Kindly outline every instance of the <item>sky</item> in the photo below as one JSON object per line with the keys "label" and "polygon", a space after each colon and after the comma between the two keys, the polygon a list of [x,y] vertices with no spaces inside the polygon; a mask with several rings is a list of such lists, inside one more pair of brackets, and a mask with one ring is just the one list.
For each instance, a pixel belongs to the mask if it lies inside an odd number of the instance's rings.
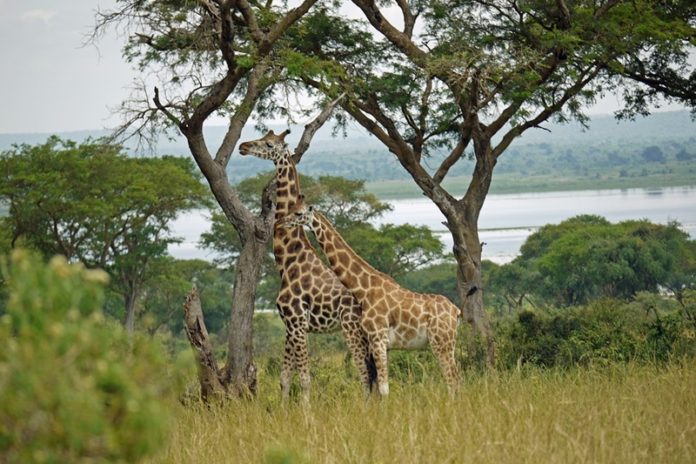
{"label": "sky", "polygon": [[[97,45],[83,45],[94,24],[96,9],[112,9],[116,0],[0,0],[0,62],[3,68],[0,72],[0,133],[55,132],[110,128],[118,124],[120,117],[115,113],[120,103],[129,95],[131,84],[138,74],[120,55],[125,38],[112,30],[102,38]],[[606,114],[618,109],[618,98],[609,96],[590,110],[590,114]]]}

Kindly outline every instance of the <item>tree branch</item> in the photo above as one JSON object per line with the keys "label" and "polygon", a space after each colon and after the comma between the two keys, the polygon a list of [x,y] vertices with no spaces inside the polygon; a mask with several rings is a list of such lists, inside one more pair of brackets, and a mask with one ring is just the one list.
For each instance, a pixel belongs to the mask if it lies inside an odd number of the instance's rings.
{"label": "tree branch", "polygon": [[438,184],[440,184],[447,174],[450,168],[460,160],[465,150],[470,140],[466,140],[461,136],[457,144],[450,153],[441,164],[434,175],[433,180]]}
{"label": "tree branch", "polygon": [[238,141],[245,123],[253,111],[254,105],[259,96],[269,85],[259,85],[261,78],[268,68],[265,64],[259,64],[249,73],[245,95],[237,110],[232,116],[226,133],[222,142],[215,155],[215,161],[224,168],[228,165],[229,160]]}
{"label": "tree branch", "polygon": [[226,391],[221,380],[222,376],[215,359],[214,350],[205,324],[199,294],[194,285],[185,301],[183,308],[184,312],[184,323],[187,336],[196,355],[198,367],[198,371],[201,388],[201,396],[203,401],[220,400],[225,397]]}
{"label": "tree branch", "polygon": [[292,158],[296,165],[300,162],[302,157],[309,147],[311,141],[318,129],[330,118],[339,102],[347,96],[343,92],[340,96],[327,104],[316,118],[306,125],[300,140],[294,151],[294,154]]}
{"label": "tree branch", "polygon": [[178,126],[181,126],[181,121],[162,104],[159,97],[159,91],[158,87],[154,87],[154,94],[153,101],[158,110],[162,112],[170,121]]}
{"label": "tree branch", "polygon": [[[236,9],[242,14],[249,33],[252,39],[255,43],[260,44],[266,39],[266,35],[260,30],[254,11],[246,0],[236,0],[234,1]],[[227,4],[229,9],[229,1],[224,3]]]}
{"label": "tree branch", "polygon": [[384,18],[379,9],[373,0],[353,0],[353,3],[357,5],[363,12],[365,16],[375,29],[377,30],[395,46],[413,61],[418,67],[425,68],[427,65],[428,54],[415,45],[408,35],[400,31]]}
{"label": "tree branch", "polygon": [[496,159],[503,153],[514,139],[531,127],[537,127],[555,113],[561,109],[566,102],[575,96],[591,81],[601,72],[602,66],[596,66],[595,69],[589,68],[584,74],[574,85],[566,89],[562,97],[551,105],[546,107],[536,116],[522,124],[516,126],[509,130],[503,137],[501,141],[493,150],[493,157]]}
{"label": "tree branch", "polygon": [[414,16],[410,9],[410,6],[408,0],[396,0],[397,3],[402,12],[403,19],[404,23],[404,29],[403,33],[410,39],[412,39],[414,25],[415,25],[416,16]]}
{"label": "tree branch", "polygon": [[270,44],[275,43],[281,35],[310,9],[318,0],[304,0],[299,6],[291,10],[281,18],[281,20],[271,29],[267,35],[266,41]]}

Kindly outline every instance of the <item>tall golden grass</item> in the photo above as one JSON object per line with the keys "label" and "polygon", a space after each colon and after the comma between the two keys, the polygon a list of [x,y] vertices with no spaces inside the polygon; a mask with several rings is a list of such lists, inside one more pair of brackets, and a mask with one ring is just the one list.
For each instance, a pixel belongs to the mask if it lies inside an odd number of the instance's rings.
{"label": "tall golden grass", "polygon": [[169,446],[151,462],[174,463],[452,463],[570,463],[579,462],[634,463],[638,462],[681,463],[696,462],[696,361],[690,360],[661,366],[625,365],[564,371],[531,369],[501,372],[471,373],[465,376],[457,393],[451,397],[439,380],[429,379],[422,383],[405,385],[392,382],[392,394],[385,400],[365,399],[357,383],[320,380],[321,388],[314,387],[311,404],[307,409],[297,402],[281,405],[275,377],[261,378],[262,395],[254,401],[231,401],[223,407],[181,406]]}

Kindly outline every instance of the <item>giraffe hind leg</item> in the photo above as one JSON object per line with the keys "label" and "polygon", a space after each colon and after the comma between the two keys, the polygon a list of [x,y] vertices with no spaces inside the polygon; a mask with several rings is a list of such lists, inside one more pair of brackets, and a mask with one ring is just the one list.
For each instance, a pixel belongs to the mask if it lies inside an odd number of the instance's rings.
{"label": "giraffe hind leg", "polygon": [[376,390],[378,385],[378,374],[376,365],[375,358],[372,352],[368,350],[368,352],[365,358],[365,364],[367,368],[368,374],[368,388],[370,392]]}
{"label": "giraffe hind leg", "polygon": [[344,313],[342,317],[342,327],[343,333],[354,363],[359,373],[365,391],[368,395],[376,385],[377,379],[377,373],[374,358],[369,348],[369,343],[366,335],[363,331],[358,318],[354,313]]}
{"label": "giraffe hind leg", "polygon": [[388,341],[388,331],[386,328],[369,336],[371,352],[374,360],[377,375],[378,389],[380,396],[384,397],[389,394],[388,369],[388,357],[387,353]]}
{"label": "giraffe hind leg", "polygon": [[453,393],[457,387],[459,378],[457,366],[455,358],[455,341],[453,337],[449,338],[433,337],[430,342],[432,351],[433,351],[437,359],[444,377],[448,385],[450,392]]}

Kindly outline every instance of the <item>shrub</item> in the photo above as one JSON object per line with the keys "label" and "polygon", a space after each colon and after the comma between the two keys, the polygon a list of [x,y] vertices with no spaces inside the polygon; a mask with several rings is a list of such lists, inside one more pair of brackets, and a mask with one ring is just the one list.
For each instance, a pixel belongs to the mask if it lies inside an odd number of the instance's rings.
{"label": "shrub", "polygon": [[696,352],[696,342],[691,325],[676,308],[673,301],[663,299],[659,296],[641,293],[631,302],[614,299],[601,299],[587,305],[548,312],[520,311],[515,319],[498,327],[498,343],[502,363],[509,368],[520,362],[548,367],[557,366],[564,367],[593,364],[605,365],[616,362],[641,361],[666,361],[674,357],[693,356]]}
{"label": "shrub", "polygon": [[166,402],[174,386],[167,374],[165,359],[159,346],[149,338],[139,336],[129,337],[119,324],[105,319],[101,309],[106,274],[101,271],[84,269],[81,265],[68,264],[63,257],[54,257],[47,266],[36,257],[20,250],[13,253],[7,274],[8,294],[6,313],[0,320],[0,338],[4,345],[0,353],[0,453],[2,462],[74,462],[80,460],[133,462],[159,448],[165,441],[169,416]]}

